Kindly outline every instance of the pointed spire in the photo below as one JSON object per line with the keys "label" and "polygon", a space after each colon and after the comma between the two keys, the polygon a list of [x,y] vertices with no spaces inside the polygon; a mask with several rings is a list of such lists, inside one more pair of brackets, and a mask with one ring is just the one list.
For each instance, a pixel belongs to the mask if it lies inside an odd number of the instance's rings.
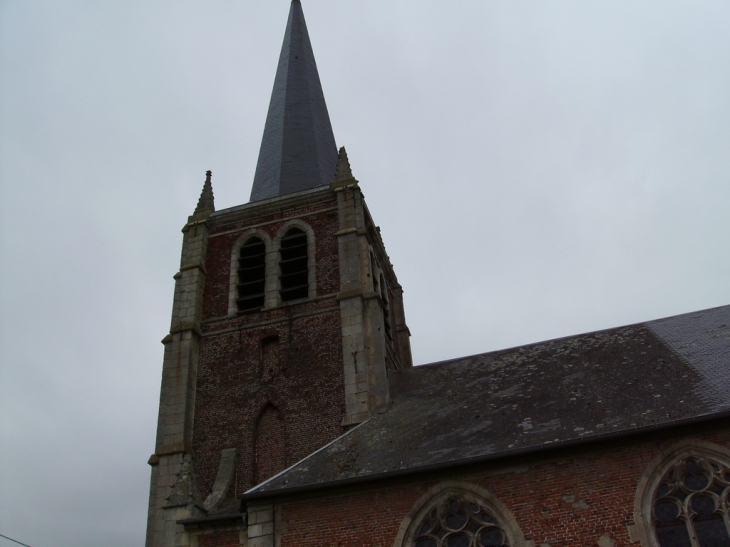
{"label": "pointed spire", "polygon": [[337,166],[334,178],[330,184],[331,187],[337,187],[349,184],[356,184],[359,182],[353,176],[351,168],[345,147],[344,146],[339,149]]}
{"label": "pointed spire", "polygon": [[337,149],[300,1],[293,0],[291,6],[270,103],[251,195],[252,202],[329,184],[332,179],[337,164]]}
{"label": "pointed spire", "polygon": [[206,179],[197,205],[194,214],[208,213],[209,214],[215,211],[214,202],[214,198],[211,179],[212,177],[212,173],[209,169],[206,173]]}

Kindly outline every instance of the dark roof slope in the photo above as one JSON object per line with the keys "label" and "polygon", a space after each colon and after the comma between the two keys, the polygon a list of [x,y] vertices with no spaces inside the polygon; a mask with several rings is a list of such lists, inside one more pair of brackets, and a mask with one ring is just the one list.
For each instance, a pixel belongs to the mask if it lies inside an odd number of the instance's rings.
{"label": "dark roof slope", "polygon": [[334,177],[338,156],[332,129],[300,1],[292,0],[290,12],[274,84],[251,194],[251,201],[257,201],[329,184]]}
{"label": "dark roof slope", "polygon": [[250,496],[396,472],[538,449],[542,447],[652,426],[670,424],[730,410],[730,305],[670,318],[421,366],[395,373],[392,378],[392,405],[385,414],[377,415],[279,475],[249,491]]}

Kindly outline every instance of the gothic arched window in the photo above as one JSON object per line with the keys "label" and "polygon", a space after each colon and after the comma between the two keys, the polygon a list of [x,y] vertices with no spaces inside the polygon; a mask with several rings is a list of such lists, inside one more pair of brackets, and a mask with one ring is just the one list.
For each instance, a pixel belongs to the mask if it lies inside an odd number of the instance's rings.
{"label": "gothic arched window", "polygon": [[444,500],[432,509],[422,520],[413,539],[412,546],[417,547],[500,547],[509,545],[505,533],[490,512],[477,499],[468,499],[464,496],[454,495]]}
{"label": "gothic arched window", "polygon": [[421,498],[409,515],[404,520],[394,544],[397,547],[524,547],[527,543],[510,511],[494,496],[482,488],[472,484],[448,481],[437,485]]}
{"label": "gothic arched window", "polygon": [[307,234],[299,228],[290,228],[281,239],[280,252],[280,276],[281,285],[280,292],[281,300],[285,302],[309,297],[309,263]]}
{"label": "gothic arched window", "polygon": [[238,281],[238,297],[236,301],[239,311],[245,311],[263,308],[265,301],[266,257],[266,245],[259,237],[252,237],[241,246],[239,254]]}
{"label": "gothic arched window", "polygon": [[676,462],[664,473],[654,491],[651,509],[651,526],[659,547],[730,547],[730,467],[711,457],[691,455]]}

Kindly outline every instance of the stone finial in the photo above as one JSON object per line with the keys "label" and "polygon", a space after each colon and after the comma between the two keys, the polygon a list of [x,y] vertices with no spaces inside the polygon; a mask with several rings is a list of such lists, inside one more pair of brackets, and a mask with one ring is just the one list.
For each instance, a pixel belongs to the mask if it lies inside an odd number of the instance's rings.
{"label": "stone finial", "polygon": [[209,169],[206,173],[206,179],[196,208],[193,214],[207,213],[211,213],[215,211],[214,202],[214,198],[211,179],[212,177],[212,173]]}
{"label": "stone finial", "polygon": [[353,176],[351,168],[345,147],[344,146],[340,148],[338,156],[338,161],[335,176],[330,186],[341,186],[347,184],[357,184],[358,182]]}

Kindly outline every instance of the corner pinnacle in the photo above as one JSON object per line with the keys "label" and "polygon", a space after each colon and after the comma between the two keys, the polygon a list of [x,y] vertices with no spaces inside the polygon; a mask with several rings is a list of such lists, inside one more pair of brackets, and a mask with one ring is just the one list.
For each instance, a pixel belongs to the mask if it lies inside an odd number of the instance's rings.
{"label": "corner pinnacle", "polygon": [[209,169],[206,173],[206,179],[197,205],[194,214],[207,213],[211,213],[215,211],[214,202],[214,198],[211,179],[212,177],[212,173]]}
{"label": "corner pinnacle", "polygon": [[341,186],[347,184],[357,184],[358,182],[353,176],[351,168],[345,147],[344,146],[339,149],[336,172],[333,180],[330,186]]}

